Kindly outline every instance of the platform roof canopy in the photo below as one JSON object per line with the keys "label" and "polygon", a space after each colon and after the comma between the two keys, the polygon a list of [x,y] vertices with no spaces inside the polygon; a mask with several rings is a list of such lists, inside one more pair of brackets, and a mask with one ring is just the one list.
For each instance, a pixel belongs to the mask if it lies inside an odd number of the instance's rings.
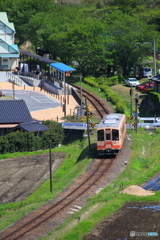
{"label": "platform roof canopy", "polygon": [[51,63],[50,66],[61,72],[71,72],[77,70],[65,64],[56,62],[57,63]]}
{"label": "platform roof canopy", "polygon": [[28,56],[39,60],[40,61],[44,62],[49,64],[54,62],[54,61],[48,58],[46,58],[36,54],[22,50],[20,50],[20,54],[21,53]]}

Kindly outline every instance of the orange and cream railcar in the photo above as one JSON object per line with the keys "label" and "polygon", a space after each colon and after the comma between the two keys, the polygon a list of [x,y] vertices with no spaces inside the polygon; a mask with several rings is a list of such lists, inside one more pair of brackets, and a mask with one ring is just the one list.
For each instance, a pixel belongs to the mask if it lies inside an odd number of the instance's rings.
{"label": "orange and cream railcar", "polygon": [[106,115],[105,115],[102,120],[98,126],[97,131],[97,147],[98,155],[115,155],[119,153],[122,148],[123,143],[126,136],[126,118],[124,114],[114,113]]}

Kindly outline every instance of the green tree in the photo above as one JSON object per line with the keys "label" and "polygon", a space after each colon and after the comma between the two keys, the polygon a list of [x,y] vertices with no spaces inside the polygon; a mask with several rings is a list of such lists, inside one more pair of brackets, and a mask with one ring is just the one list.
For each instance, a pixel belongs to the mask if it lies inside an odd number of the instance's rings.
{"label": "green tree", "polygon": [[[13,22],[15,26],[16,32],[16,37],[18,40],[20,44],[29,39],[30,37],[30,27],[28,24],[30,20],[35,14],[39,12],[43,12],[45,15],[45,12],[48,12],[53,1],[49,0],[4,0],[2,4],[2,7],[3,11],[6,11],[10,22]],[[33,31],[32,34],[34,34]]]}
{"label": "green tree", "polygon": [[43,146],[44,148],[48,148],[49,146],[49,142],[51,139],[52,143],[52,147],[54,147],[58,146],[59,143],[62,143],[63,137],[64,139],[64,134],[63,129],[61,124],[54,121],[48,120],[44,121],[43,120],[43,124],[49,128],[49,131],[43,132],[42,135]]}
{"label": "green tree", "polygon": [[114,69],[118,69],[118,65],[122,70],[123,75],[126,76],[130,73],[132,67],[141,60],[141,58],[151,53],[152,50],[151,45],[156,34],[153,27],[152,28],[142,20],[141,20],[136,17],[125,14],[120,11],[114,11],[113,13],[108,16],[105,16],[106,24],[108,31],[110,35],[114,40],[114,42],[111,47],[112,47],[113,52],[112,56],[114,60]]}

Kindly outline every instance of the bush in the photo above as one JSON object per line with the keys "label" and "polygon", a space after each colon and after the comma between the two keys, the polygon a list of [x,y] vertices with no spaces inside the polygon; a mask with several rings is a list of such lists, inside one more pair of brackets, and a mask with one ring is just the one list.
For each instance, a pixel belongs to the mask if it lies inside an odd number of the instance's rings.
{"label": "bush", "polygon": [[49,142],[51,139],[52,143],[52,147],[56,147],[59,143],[61,143],[64,137],[64,133],[61,124],[54,121],[47,120],[49,121],[44,121],[43,124],[47,126],[49,129],[48,131],[44,132],[40,135],[39,132],[36,136],[35,133],[24,132],[20,131],[12,132],[4,136],[0,136],[0,153],[4,153],[8,152],[12,153],[15,152],[34,151],[42,149],[46,149],[49,148]]}
{"label": "bush", "polygon": [[113,104],[116,105],[116,111],[122,113],[126,112],[125,111],[125,104],[123,104],[121,99],[118,94],[111,90],[108,84],[113,85],[117,84],[120,80],[123,80],[121,76],[119,75],[120,76],[115,76],[108,78],[102,76],[98,78],[97,79],[93,77],[85,78],[84,81],[91,86],[100,88],[106,95],[108,99],[110,99]]}
{"label": "bush", "polygon": [[125,112],[125,106],[123,102],[118,102],[116,105],[116,112],[118,112],[124,114]]}
{"label": "bush", "polygon": [[42,136],[43,147],[46,148],[48,148],[49,142],[51,139],[52,143],[52,147],[57,147],[60,142],[61,144],[64,137],[64,132],[61,124],[54,121],[46,120],[47,121],[43,121],[43,124],[49,128],[50,130],[46,132],[43,133]]}

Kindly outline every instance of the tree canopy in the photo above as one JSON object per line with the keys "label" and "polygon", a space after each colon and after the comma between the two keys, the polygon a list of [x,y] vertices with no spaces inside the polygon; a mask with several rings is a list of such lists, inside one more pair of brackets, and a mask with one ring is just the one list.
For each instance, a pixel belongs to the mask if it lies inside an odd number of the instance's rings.
{"label": "tree canopy", "polygon": [[90,75],[96,75],[100,69],[111,69],[110,66],[112,66],[113,73],[118,69],[122,69],[123,75],[127,75],[133,66],[140,62],[145,56],[153,54],[153,44],[154,37],[157,41],[159,37],[159,11],[160,0],[153,1],[147,0],[142,0],[139,4],[139,0],[102,0],[89,1],[85,0],[76,2],[81,2],[81,5],[68,4],[68,5],[55,4],[53,0],[1,0],[1,11],[6,11],[8,15],[9,21],[14,23],[16,31],[16,40],[20,46],[24,41],[29,40],[32,42],[33,46],[42,48],[45,52],[49,52],[53,60],[60,61],[70,65],[74,61],[79,62],[77,68],[83,76]]}

